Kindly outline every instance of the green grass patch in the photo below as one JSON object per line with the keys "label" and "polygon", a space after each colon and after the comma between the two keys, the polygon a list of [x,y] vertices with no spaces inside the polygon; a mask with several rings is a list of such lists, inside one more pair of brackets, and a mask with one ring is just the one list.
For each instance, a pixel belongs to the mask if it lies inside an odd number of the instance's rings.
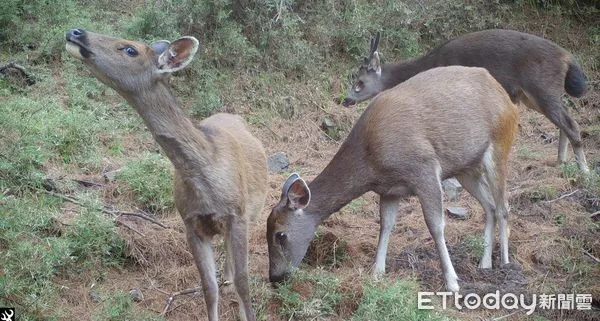
{"label": "green grass patch", "polygon": [[157,321],[166,320],[165,318],[149,311],[141,311],[135,308],[135,304],[129,294],[119,290],[113,293],[102,295],[102,309],[92,315],[92,321],[120,321],[124,320],[133,321]]}
{"label": "green grass patch", "polygon": [[344,320],[415,320],[449,320],[442,315],[434,314],[429,310],[417,310],[417,300],[418,284],[411,280],[396,279],[379,282],[368,279],[350,279],[343,280],[331,273],[317,269],[309,271],[301,270],[295,273],[291,280],[281,285],[273,295],[275,300],[278,304],[277,312],[280,317],[290,320],[329,319],[327,318],[338,317]]}
{"label": "green grass patch", "polygon": [[417,298],[418,286],[416,282],[407,280],[395,279],[397,280],[386,280],[386,282],[366,282],[364,288],[364,292],[362,300],[355,314],[352,319],[353,321],[372,320],[384,321],[407,320],[417,321],[422,320],[449,320],[449,318],[441,315],[435,314],[429,310],[421,310],[417,308]]}
{"label": "green grass patch", "polygon": [[174,209],[174,205],[172,191],[173,180],[171,175],[172,165],[169,160],[160,154],[148,152],[129,162],[121,169],[117,175],[117,181],[124,183],[122,193],[131,193],[139,206],[143,209],[153,213],[165,213]]}
{"label": "green grass patch", "polygon": [[70,225],[61,221],[60,205],[63,200],[42,194],[40,195],[29,195],[24,198],[4,197],[0,206],[0,258],[3,263],[0,269],[0,306],[15,306],[20,312],[20,320],[50,320],[64,316],[65,312],[56,308],[58,292],[62,286],[54,282],[56,276],[66,274],[77,273],[82,267],[93,266],[100,269],[104,266],[120,266],[124,259],[124,242],[117,232],[112,221],[96,211],[84,210]]}

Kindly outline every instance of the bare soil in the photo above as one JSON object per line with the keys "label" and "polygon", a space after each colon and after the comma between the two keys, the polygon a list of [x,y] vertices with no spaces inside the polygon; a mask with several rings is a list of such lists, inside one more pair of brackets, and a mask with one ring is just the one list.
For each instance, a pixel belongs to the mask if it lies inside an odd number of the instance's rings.
{"label": "bare soil", "polygon": [[[566,179],[556,162],[558,130],[540,114],[521,106],[520,132],[511,157],[508,187],[510,198],[510,265],[499,266],[497,247],[494,252],[494,269],[487,271],[477,269],[478,259],[464,245],[467,237],[483,235],[484,212],[475,199],[462,190],[458,201],[446,202],[444,206],[460,206],[468,209],[470,216],[464,220],[447,218],[446,238],[454,265],[461,281],[462,293],[487,293],[496,291],[516,293],[591,293],[595,299],[594,306],[600,310],[600,265],[594,258],[600,258],[600,231],[591,227],[591,213],[600,210],[599,195],[590,194]],[[102,294],[140,289],[144,298],[135,308],[160,314],[170,293],[199,285],[199,276],[185,241],[183,224],[175,212],[160,220],[171,228],[166,229],[135,217],[121,218],[123,222],[141,232],[144,236],[120,226],[120,232],[126,241],[130,259],[125,268],[111,270],[101,275],[92,267],[77,275],[64,275],[56,281],[65,287],[60,296],[61,306],[70,313],[70,320],[84,320],[103,307],[89,295],[93,291]],[[374,258],[378,235],[378,197],[369,192],[354,206],[345,208],[330,217],[319,230],[327,236],[319,239],[326,244],[314,244],[307,255],[317,266],[322,260],[322,253],[340,240],[345,241],[350,258],[332,267],[326,266],[342,279],[343,290],[355,294],[351,300],[343,301],[337,311],[341,320],[347,320],[359,305],[363,288],[356,280],[369,274]],[[253,127],[253,132],[264,144],[268,154],[284,151],[290,159],[291,167],[310,180],[319,173],[333,156],[340,143],[327,138],[320,128],[323,116],[328,115],[344,128],[349,128],[361,113],[357,109],[346,109],[334,103],[324,102],[325,109],[318,109],[287,119],[277,118],[267,124]],[[444,291],[438,256],[431,237],[426,228],[418,200],[410,197],[401,203],[387,258],[387,278],[416,277],[423,291]],[[269,192],[264,209],[250,231],[250,274],[255,307],[262,306],[269,320],[280,320],[276,315],[277,302],[260,302],[272,288],[268,283],[268,255],[265,234],[266,219],[272,206],[278,201],[281,186],[288,174],[269,174]],[[590,73],[591,87],[587,97],[574,100],[575,106],[569,111],[582,127],[586,154],[591,169],[600,168],[600,133],[591,129],[600,124],[600,94],[597,74]],[[177,297],[166,316],[168,320],[206,320],[204,301],[201,294]],[[469,311],[447,310],[449,314],[460,320],[487,320],[507,316],[505,320],[533,320],[520,312],[506,311]],[[554,310],[540,314],[551,320],[600,320],[600,312]],[[235,320],[237,316],[235,295],[223,292],[220,302],[221,320]],[[578,47],[577,39],[557,32],[550,37],[558,42]],[[231,102],[227,110],[245,115],[251,111],[250,106]],[[302,297],[309,297],[313,287],[311,283],[298,284],[295,289]],[[107,203],[123,204],[123,200],[116,198],[109,183],[104,194]],[[222,242],[216,239],[214,247],[222,265]],[[64,204],[65,218],[74,215],[72,205]],[[592,267],[584,274],[578,273],[582,264]],[[89,176],[85,180],[102,181],[101,177]],[[114,169],[120,164],[107,164],[107,168]],[[125,142],[126,148],[140,144]],[[534,22],[530,22],[532,30],[538,30]],[[579,189],[570,196],[558,198]]]}

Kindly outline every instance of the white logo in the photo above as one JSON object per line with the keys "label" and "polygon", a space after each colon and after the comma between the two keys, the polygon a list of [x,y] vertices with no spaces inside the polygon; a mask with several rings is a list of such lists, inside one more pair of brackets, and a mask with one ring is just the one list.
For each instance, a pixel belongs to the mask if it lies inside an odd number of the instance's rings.
{"label": "white logo", "polygon": [[[452,292],[418,292],[418,309],[434,309],[431,296],[437,296],[441,297],[441,308],[445,310],[449,301],[458,310],[466,309],[473,310],[482,307],[489,310],[495,310],[504,309],[508,310],[521,308],[527,310],[526,314],[530,315],[534,312],[536,308],[543,309],[554,309],[567,310],[571,309],[584,310],[591,310],[592,294],[532,294],[529,296],[522,294],[518,295],[511,293],[506,293],[500,296],[500,290],[494,292],[485,294],[482,298],[478,293],[471,293],[464,295]],[[453,300],[449,297],[455,296]]]}
{"label": "white logo", "polygon": [[10,309],[2,309],[4,310],[2,314],[0,314],[0,320],[3,321],[10,321],[14,320],[12,318],[14,314],[14,310]]}

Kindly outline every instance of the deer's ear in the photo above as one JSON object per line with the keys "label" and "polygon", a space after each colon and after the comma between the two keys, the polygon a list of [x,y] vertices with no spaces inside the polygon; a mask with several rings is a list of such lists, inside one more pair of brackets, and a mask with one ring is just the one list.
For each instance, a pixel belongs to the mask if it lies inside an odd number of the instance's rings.
{"label": "deer's ear", "polygon": [[[185,68],[193,59],[200,45],[198,40],[193,37],[187,36],[176,40],[168,45],[159,56],[158,59],[158,72],[163,73],[171,73]],[[158,45],[159,49],[162,46]]]}
{"label": "deer's ear", "polygon": [[150,47],[152,48],[156,55],[160,55],[167,49],[170,44],[170,42],[166,40],[160,40],[151,44]]}
{"label": "deer's ear", "polygon": [[378,76],[382,75],[381,74],[381,69],[382,71],[379,55],[377,51],[373,52],[373,53],[368,66],[368,70],[371,71],[375,71]]}
{"label": "deer's ear", "polygon": [[305,208],[308,204],[310,200],[310,191],[305,181],[296,174],[292,174],[287,180],[282,190],[282,200],[284,200],[289,208],[296,210]]}

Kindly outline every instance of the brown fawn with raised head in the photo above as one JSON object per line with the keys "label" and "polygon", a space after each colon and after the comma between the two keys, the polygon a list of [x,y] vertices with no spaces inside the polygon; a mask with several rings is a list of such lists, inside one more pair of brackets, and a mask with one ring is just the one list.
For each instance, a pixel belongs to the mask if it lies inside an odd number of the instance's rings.
{"label": "brown fawn with raised head", "polygon": [[564,92],[574,97],[582,97],[587,90],[587,81],[585,75],[572,54],[551,41],[529,34],[510,30],[492,29],[467,34],[447,42],[421,57],[394,64],[381,64],[378,51],[379,33],[372,39],[369,55],[364,61],[352,86],[348,89],[347,98],[341,103],[346,107],[371,98],[380,92],[389,89],[423,71],[440,66],[459,65],[481,67],[486,68],[506,90],[514,103],[523,102],[526,106],[543,114],[560,129],[558,153],[558,162],[563,163],[566,159],[568,141],[571,142],[577,164],[584,173],[589,172],[583,148],[579,126],[562,106],[561,97]]}
{"label": "brown fawn with raised head", "polygon": [[380,195],[380,233],[373,273],[379,275],[384,273],[387,248],[400,199],[414,194],[419,198],[426,224],[433,238],[439,255],[447,289],[451,291],[459,291],[458,280],[445,243],[441,180],[455,175],[469,193],[479,201],[487,215],[484,233],[485,248],[479,267],[491,269],[495,227],[499,225],[501,263],[508,263],[508,207],[506,195],[507,160],[518,129],[518,110],[500,84],[484,68],[452,66],[432,69],[419,74],[390,90],[384,91],[373,100],[358,120],[334,157],[320,174],[308,185],[297,174],[292,174],[283,185],[280,201],[273,208],[267,221],[267,237],[269,253],[269,274],[271,282],[278,282],[289,277],[293,267],[297,267],[305,255],[316,228],[324,220],[354,199],[369,191],[373,191]]}
{"label": "brown fawn with raised head", "polygon": [[73,56],[83,61],[87,68],[101,81],[114,89],[132,105],[143,119],[153,136],[174,166],[174,198],[176,207],[184,221],[188,243],[199,271],[209,320],[218,321],[218,288],[216,276],[216,265],[211,242],[215,235],[223,233],[226,246],[225,280],[232,283],[238,296],[241,320],[254,321],[255,317],[251,304],[248,281],[247,222],[262,210],[266,196],[267,181],[266,158],[262,145],[246,128],[245,123],[241,117],[227,114],[218,114],[205,119],[196,127],[181,109],[178,102],[171,93],[168,84],[168,77],[171,73],[184,68],[191,62],[200,44],[194,37],[183,37],[172,42],[160,41],[150,45],[139,42],[115,38],[78,29],[73,29],[66,33],[66,49]]}

